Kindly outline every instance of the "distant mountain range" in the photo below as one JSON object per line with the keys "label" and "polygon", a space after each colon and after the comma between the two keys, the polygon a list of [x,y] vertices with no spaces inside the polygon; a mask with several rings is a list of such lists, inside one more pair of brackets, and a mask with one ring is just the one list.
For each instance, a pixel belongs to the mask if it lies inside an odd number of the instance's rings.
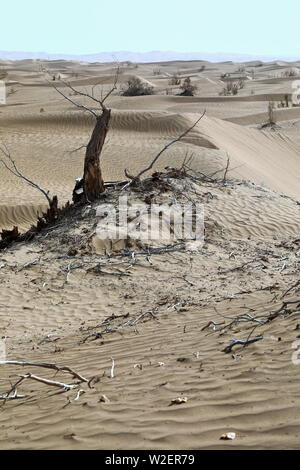
{"label": "distant mountain range", "polygon": [[89,62],[112,62],[116,61],[123,62],[125,61],[151,63],[149,62],[161,62],[181,60],[185,61],[192,60],[200,60],[214,62],[221,62],[225,61],[242,62],[255,60],[268,61],[279,60],[294,61],[300,58],[290,57],[284,57],[256,56],[244,54],[230,53],[214,53],[196,52],[186,53],[171,51],[132,52],[128,51],[103,52],[92,54],[83,54],[79,55],[73,54],[52,54],[44,52],[1,51],[0,52],[0,60],[21,60],[30,59],[34,60],[38,59],[47,60],[65,60]]}

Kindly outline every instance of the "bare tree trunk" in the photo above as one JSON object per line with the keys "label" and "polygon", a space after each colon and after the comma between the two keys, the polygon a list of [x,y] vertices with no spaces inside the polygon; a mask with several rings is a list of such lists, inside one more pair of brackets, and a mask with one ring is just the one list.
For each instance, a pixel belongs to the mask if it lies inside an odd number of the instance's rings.
{"label": "bare tree trunk", "polygon": [[96,124],[86,150],[84,166],[83,185],[84,195],[86,200],[91,202],[97,200],[104,191],[104,182],[102,176],[100,165],[100,156],[108,130],[111,113],[111,109],[104,108],[101,115],[97,117]]}

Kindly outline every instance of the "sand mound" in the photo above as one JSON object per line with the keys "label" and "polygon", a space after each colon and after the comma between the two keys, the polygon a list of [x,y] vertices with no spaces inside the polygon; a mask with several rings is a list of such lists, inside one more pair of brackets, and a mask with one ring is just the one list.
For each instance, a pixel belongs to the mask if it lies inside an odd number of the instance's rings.
{"label": "sand mound", "polygon": [[[175,197],[180,204],[186,202],[185,195],[205,204],[206,243],[198,251],[182,248],[182,242],[169,248],[171,252],[156,253],[144,246],[126,247],[127,253],[110,250],[110,256],[93,255],[89,249],[96,221],[94,205],[89,211],[78,208],[77,213],[35,240],[6,251],[0,266],[2,325],[8,359],[50,362],[71,367],[90,381],[63,393],[39,382],[27,381],[18,386],[18,392],[29,396],[5,403],[0,416],[0,423],[5,429],[0,448],[70,449],[121,448],[166,449],[233,448],[297,448],[299,423],[295,413],[298,409],[298,377],[291,359],[297,321],[297,303],[285,315],[265,324],[255,324],[257,335],[264,338],[246,348],[236,346],[230,355],[223,351],[234,340],[246,339],[254,327],[251,321],[242,321],[232,328],[222,329],[238,315],[248,318],[271,314],[281,306],[280,296],[295,283],[295,265],[297,257],[299,226],[297,203],[251,184],[223,184],[168,178],[170,189],[162,191],[161,184],[154,181],[143,191],[129,192],[134,199],[152,195],[156,202],[168,204]],[[24,371],[20,366],[1,365],[1,394],[5,393]],[[27,365],[26,371],[51,380],[73,383],[72,375]],[[237,432],[237,439],[230,444],[219,439],[226,432]],[[176,397],[187,397],[187,403],[177,406],[169,406]],[[116,195],[111,189],[105,202],[115,201]],[[113,357],[115,362],[114,377],[109,377]],[[79,388],[85,392],[75,400]]]}

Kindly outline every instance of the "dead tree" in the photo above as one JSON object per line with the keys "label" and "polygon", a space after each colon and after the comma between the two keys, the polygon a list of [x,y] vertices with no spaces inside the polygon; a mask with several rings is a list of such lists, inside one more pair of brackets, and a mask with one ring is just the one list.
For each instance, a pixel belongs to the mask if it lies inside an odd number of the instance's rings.
{"label": "dead tree", "polygon": [[105,106],[105,102],[110,95],[117,89],[117,84],[119,73],[118,67],[115,77],[113,86],[105,96],[99,99],[94,96],[94,86],[91,94],[78,91],[69,83],[61,81],[66,87],[73,91],[75,95],[83,96],[96,103],[100,108],[101,112],[95,110],[90,107],[85,106],[74,101],[65,94],[56,86],[52,85],[58,93],[77,107],[91,114],[95,119],[95,125],[90,139],[86,149],[84,164],[83,175],[82,179],[77,182],[73,194],[73,203],[84,202],[92,202],[99,199],[105,188],[100,165],[100,158],[108,130],[111,116],[111,110]]}

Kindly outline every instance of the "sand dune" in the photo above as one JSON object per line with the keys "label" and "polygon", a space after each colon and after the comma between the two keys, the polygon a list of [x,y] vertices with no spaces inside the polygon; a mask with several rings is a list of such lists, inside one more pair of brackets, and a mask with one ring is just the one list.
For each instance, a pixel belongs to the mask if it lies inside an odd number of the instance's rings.
{"label": "sand dune", "polygon": [[[194,169],[210,174],[225,169],[227,154],[231,160],[232,176],[244,179],[250,179],[280,192],[299,199],[299,146],[287,137],[238,126],[215,118],[204,117],[195,130],[180,143],[168,150],[155,167],[161,170],[167,165],[180,166],[187,153],[193,157],[192,165]],[[81,174],[84,149],[74,154],[68,151],[80,147],[89,134],[92,122],[87,116],[74,113],[61,115],[25,116],[5,121],[7,126],[13,125],[14,132],[6,134],[6,143],[15,154],[21,144],[31,152],[31,165],[27,173],[44,187],[57,194],[64,201],[70,198],[75,178]],[[102,159],[105,178],[109,181],[123,179],[125,163],[132,174],[136,173],[147,164],[164,145],[189,128],[198,117],[193,114],[175,114],[152,112],[115,111],[112,115],[111,132]],[[2,188],[14,187],[5,195],[6,207],[1,218],[4,229],[10,224],[27,227],[33,223],[38,207],[27,211],[28,218],[26,226],[24,213],[18,220],[19,212],[14,210],[15,203],[24,204],[24,200],[43,202],[40,196],[32,190],[28,191],[25,184],[21,180],[17,181],[2,168],[1,173],[6,182]],[[54,166],[50,173],[44,174],[44,169],[50,158]],[[19,157],[19,161],[26,173],[26,159]],[[9,202],[12,209],[10,217],[6,219]],[[281,178],[277,180],[280,172]],[[60,177],[55,173],[60,172]]]}
{"label": "sand dune", "polygon": [[[194,169],[210,174],[225,168],[227,155],[231,158],[232,176],[244,179],[250,179],[280,192],[299,199],[299,187],[300,169],[299,165],[300,151],[299,145],[287,136],[243,127],[218,119],[205,116],[196,129],[167,152],[155,167],[160,170],[169,165],[180,166],[187,153],[193,156],[192,164]],[[47,112],[41,115],[27,114],[6,118],[4,125],[6,129],[5,141],[13,154],[17,153],[20,145],[31,154],[31,165],[26,172],[43,186],[58,194],[64,201],[70,198],[75,178],[81,174],[84,149],[75,153],[69,153],[72,149],[80,147],[88,137],[92,127],[92,119],[80,112],[54,113]],[[197,118],[197,114],[171,114],[167,112],[123,111],[113,110],[110,135],[102,156],[104,176],[109,181],[123,179],[125,165],[132,174],[136,173],[147,164],[164,145],[190,127]],[[19,204],[31,197],[31,205],[35,201],[43,202],[39,194],[27,189],[23,181],[16,181],[3,167],[0,171],[5,183],[3,189],[14,186],[5,196],[6,212],[8,202],[13,209],[16,202]],[[50,170],[51,178],[43,171],[50,158],[54,167]],[[13,211],[10,216],[9,223],[18,224],[17,212]],[[25,172],[27,159],[23,157],[18,159]],[[295,115],[299,114],[297,108],[281,112]],[[28,226],[34,221],[33,217],[28,217]],[[24,216],[19,224],[24,226]],[[244,123],[245,118],[236,118]],[[20,187],[24,192],[24,198],[20,192]],[[0,219],[5,223],[5,215]],[[29,210],[27,215],[35,213]],[[8,222],[3,225],[7,229]]]}

